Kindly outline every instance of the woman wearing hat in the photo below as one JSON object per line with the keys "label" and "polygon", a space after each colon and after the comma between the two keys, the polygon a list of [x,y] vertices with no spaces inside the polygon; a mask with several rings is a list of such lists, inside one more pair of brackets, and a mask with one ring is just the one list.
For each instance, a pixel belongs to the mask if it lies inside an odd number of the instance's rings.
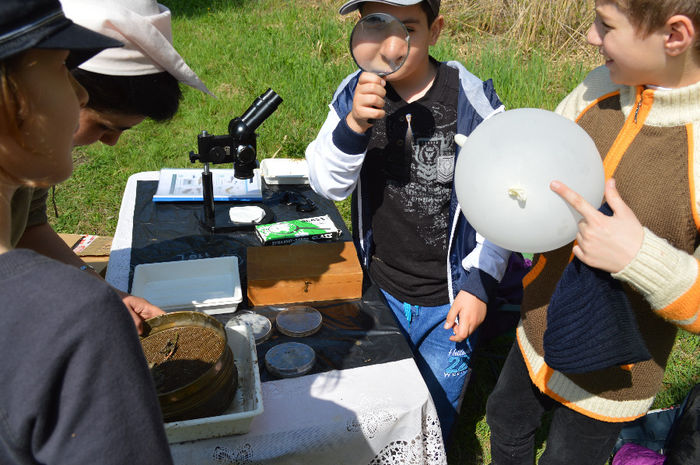
{"label": "woman wearing hat", "polygon": [[65,180],[72,171],[72,137],[77,128],[80,109],[87,102],[87,94],[67,70],[103,49],[119,46],[119,42],[76,25],[64,16],[58,0],[1,0],[0,5],[0,295],[2,299],[0,334],[0,464],[56,464],[97,463],[103,464],[172,463],[154,387],[138,338],[119,298],[107,284],[96,280],[74,267],[62,264],[30,250],[13,248],[10,198],[22,187],[44,188]]}
{"label": "woman wearing hat", "polygon": [[[108,145],[115,145],[123,131],[134,127],[147,118],[160,122],[170,119],[176,112],[182,95],[179,86],[179,81],[206,93],[211,94],[204,84],[185,62],[172,45],[171,18],[170,11],[155,0],[61,0],[65,15],[77,24],[122,42],[123,47],[104,50],[72,71],[75,78],[89,92],[88,104],[80,111],[80,127],[73,137],[73,145],[88,145],[99,141]],[[99,276],[64,243],[48,222],[46,211],[48,189],[25,189],[18,190],[13,199],[13,244],[31,249]],[[143,299],[118,290],[140,332],[142,321],[164,312]]]}

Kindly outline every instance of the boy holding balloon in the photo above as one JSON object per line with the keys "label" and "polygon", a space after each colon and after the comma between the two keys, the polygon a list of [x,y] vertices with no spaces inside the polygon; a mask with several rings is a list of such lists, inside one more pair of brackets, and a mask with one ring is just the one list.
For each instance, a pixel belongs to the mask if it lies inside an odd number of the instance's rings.
{"label": "boy holding balloon", "polygon": [[[388,62],[403,62],[402,66],[387,75],[359,70],[346,78],[335,92],[328,116],[317,137],[306,150],[311,186],[318,193],[337,202],[353,194],[352,230],[360,259],[372,282],[380,288],[412,348],[418,366],[435,402],[445,442],[454,423],[470,370],[474,338],[465,340],[484,320],[488,306],[495,309],[508,298],[519,302],[521,287],[517,266],[508,287],[503,279],[511,259],[510,252],[483,240],[462,216],[454,193],[453,172],[458,150],[453,141],[456,133],[468,134],[485,119],[504,109],[490,81],[482,82],[457,62],[441,63],[429,56],[429,48],[437,42],[445,21],[439,13],[440,0],[414,0],[370,1],[352,0],[340,8],[341,15],[359,9],[362,19],[382,18],[372,14],[390,14],[406,27],[410,44],[407,56],[386,57]],[[452,326],[443,327],[452,307]],[[513,255],[512,260],[522,260],[521,255]]]}
{"label": "boy holding balloon", "polygon": [[[700,139],[700,3],[696,0],[596,0],[596,19],[588,32],[588,40],[604,56],[606,65],[594,70],[557,108],[558,113],[576,121],[594,140],[603,159],[606,178],[605,204],[600,211],[558,180],[549,187],[582,215],[575,243],[537,256],[531,272],[522,280],[525,287],[517,338],[487,405],[487,421],[490,427],[493,464],[531,464],[534,460],[534,435],[545,411],[553,411],[546,449],[539,464],[605,464],[624,423],[645,415],[659,390],[678,327],[696,333],[700,332],[700,267],[698,262],[700,238]],[[567,307],[569,315],[582,317],[568,322],[571,332],[589,325],[588,336],[594,340],[602,329],[589,311],[607,301],[631,308],[632,324],[648,350],[648,358],[628,366],[613,365],[589,371],[574,368],[585,363],[586,348],[568,354],[569,369],[555,369],[547,346],[559,342],[548,339],[556,296],[579,294],[578,304]],[[598,292],[598,300],[585,299],[582,280],[566,280],[575,265],[577,270],[589,269],[597,287],[585,291]],[[616,350],[625,350],[632,342],[613,336]]]}

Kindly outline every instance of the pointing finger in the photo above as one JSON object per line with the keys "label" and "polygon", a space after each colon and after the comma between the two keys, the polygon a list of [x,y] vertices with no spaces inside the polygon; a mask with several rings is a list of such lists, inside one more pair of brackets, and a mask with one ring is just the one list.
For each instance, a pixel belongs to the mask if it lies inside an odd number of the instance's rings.
{"label": "pointing finger", "polygon": [[555,180],[550,183],[550,188],[561,197],[579,213],[586,219],[598,213],[598,210],[589,203],[580,195],[561,182]]}

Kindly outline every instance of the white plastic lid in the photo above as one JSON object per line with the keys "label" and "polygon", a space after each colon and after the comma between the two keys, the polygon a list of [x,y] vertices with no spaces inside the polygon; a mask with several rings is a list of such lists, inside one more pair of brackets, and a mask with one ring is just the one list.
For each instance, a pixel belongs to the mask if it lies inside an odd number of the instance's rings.
{"label": "white plastic lid", "polygon": [[308,178],[308,167],[306,159],[299,159],[279,158],[275,159],[271,158],[266,158],[261,161],[261,170],[264,177],[280,178],[289,177],[301,177]]}
{"label": "white plastic lid", "polygon": [[229,218],[232,222],[241,223],[259,223],[265,217],[265,211],[262,207],[251,205],[253,206],[241,206],[231,207],[229,210]]}
{"label": "white plastic lid", "polygon": [[244,312],[234,315],[226,324],[227,328],[243,324],[250,327],[254,336],[256,344],[263,342],[269,338],[272,331],[272,325],[270,321],[267,317],[251,312]]}
{"label": "white plastic lid", "polygon": [[265,365],[270,374],[279,378],[289,378],[303,375],[309,372],[313,367],[315,363],[316,357],[315,351],[309,346],[305,344],[294,342],[286,342],[269,349],[265,356]]}

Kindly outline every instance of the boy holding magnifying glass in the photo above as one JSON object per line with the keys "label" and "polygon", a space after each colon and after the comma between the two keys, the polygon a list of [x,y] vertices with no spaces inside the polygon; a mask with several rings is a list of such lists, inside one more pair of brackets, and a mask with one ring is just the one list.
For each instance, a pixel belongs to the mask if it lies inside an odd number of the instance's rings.
{"label": "boy holding magnifying glass", "polygon": [[[352,0],[340,7],[341,15],[359,9],[362,19],[377,13],[392,15],[407,28],[409,46],[407,56],[388,56],[387,47],[377,47],[386,63],[404,63],[383,77],[375,73],[359,70],[346,78],[335,92],[328,116],[317,137],[307,148],[311,187],[318,193],[337,202],[353,194],[352,213],[353,235],[361,261],[372,282],[380,288],[411,346],[418,366],[434,399],[446,443],[455,420],[470,372],[474,337],[468,338],[484,320],[488,307],[495,309],[505,302],[518,302],[520,297],[521,256],[514,254],[508,279],[503,279],[511,259],[511,253],[487,242],[474,231],[460,212],[454,192],[453,171],[458,149],[454,142],[455,133],[468,134],[485,119],[504,109],[490,81],[483,82],[455,61],[440,63],[430,56],[429,48],[436,43],[444,25],[444,18],[439,13],[440,0],[420,0],[364,1]],[[391,47],[399,52],[407,47]]]}

